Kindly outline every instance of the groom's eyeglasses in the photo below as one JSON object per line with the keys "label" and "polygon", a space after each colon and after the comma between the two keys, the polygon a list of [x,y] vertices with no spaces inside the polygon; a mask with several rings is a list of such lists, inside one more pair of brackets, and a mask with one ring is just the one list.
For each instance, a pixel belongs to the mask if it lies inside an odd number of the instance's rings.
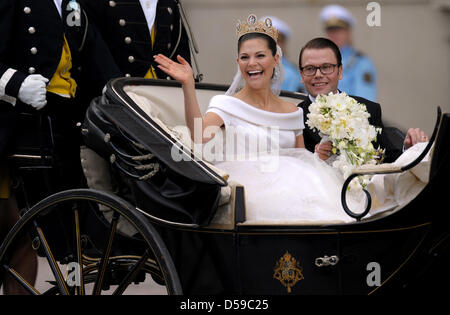
{"label": "groom's eyeglasses", "polygon": [[316,66],[308,65],[310,66],[301,67],[300,69],[303,73],[303,74],[307,76],[311,76],[316,74],[317,69],[320,69],[320,72],[324,75],[332,74],[334,71],[335,67],[339,66],[337,65],[339,64],[323,64],[320,66]]}

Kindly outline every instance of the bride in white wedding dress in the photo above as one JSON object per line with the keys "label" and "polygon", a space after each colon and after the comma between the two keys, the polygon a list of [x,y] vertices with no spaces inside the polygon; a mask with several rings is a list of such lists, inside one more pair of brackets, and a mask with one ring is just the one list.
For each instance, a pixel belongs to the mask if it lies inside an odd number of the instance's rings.
{"label": "bride in white wedding dress", "polygon": [[[201,139],[192,139],[196,142],[206,143],[215,137],[219,130],[207,137],[204,131],[212,127],[224,127],[226,136],[220,137],[226,140],[224,145],[225,161],[211,161],[230,175],[230,180],[240,183],[245,187],[246,211],[247,221],[258,220],[285,220],[290,219],[315,221],[320,220],[345,220],[350,219],[340,207],[340,190],[342,186],[342,180],[336,171],[304,148],[302,130],[304,126],[302,109],[293,104],[285,101],[278,97],[283,79],[283,72],[280,60],[281,52],[276,43],[277,32],[268,20],[262,26],[250,18],[241,25],[241,29],[246,28],[247,32],[239,33],[237,62],[239,67],[233,83],[225,95],[220,95],[213,98],[204,117],[201,115],[195,93],[195,85],[191,67],[182,57],[178,57],[179,64],[161,55],[154,57],[160,68],[182,84],[185,100],[185,114],[187,126],[194,136],[195,120],[201,121]],[[258,27],[265,30],[265,34],[255,31]]]}
{"label": "bride in white wedding dress", "polygon": [[[184,95],[186,122],[194,142],[206,144],[212,140],[222,148],[223,152],[213,155],[219,158],[212,162],[230,175],[229,180],[243,185],[245,189],[246,215],[246,222],[267,220],[273,222],[290,220],[311,222],[324,221],[354,221],[342,209],[340,196],[343,180],[339,172],[305,149],[302,131],[304,126],[302,109],[278,97],[284,76],[281,64],[281,50],[276,43],[277,31],[272,27],[270,19],[258,22],[255,15],[250,15],[247,21],[238,24],[238,70],[231,86],[225,95],[219,95],[212,98],[205,116],[201,114],[195,92],[195,85],[192,68],[181,56],[177,57],[179,64],[162,55],[153,56],[159,68],[181,83]],[[365,197],[347,200],[353,211],[363,210],[365,203]]]}
{"label": "bride in white wedding dress", "polygon": [[[216,162],[216,166],[230,174],[229,180],[242,184],[245,188],[246,212],[246,221],[268,221],[272,222],[293,220],[312,221],[327,221],[332,220],[347,221],[351,219],[342,209],[340,202],[340,196],[343,180],[337,171],[300,145],[302,136],[303,114],[300,108],[292,112],[282,113],[265,111],[257,108],[235,97],[224,95],[212,97],[207,113],[215,113],[221,117],[224,122],[226,135],[218,138],[227,138],[223,141],[224,161]],[[235,144],[230,150],[229,146],[230,142]],[[240,152],[238,148],[246,148]]]}

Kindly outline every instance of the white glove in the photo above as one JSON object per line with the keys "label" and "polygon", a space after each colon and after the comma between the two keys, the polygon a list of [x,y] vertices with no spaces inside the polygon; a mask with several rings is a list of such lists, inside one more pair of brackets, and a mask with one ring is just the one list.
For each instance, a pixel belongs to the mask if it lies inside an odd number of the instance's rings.
{"label": "white glove", "polygon": [[36,109],[40,109],[44,107],[47,103],[46,96],[46,83],[50,80],[38,74],[34,74],[26,77],[21,86],[18,93],[18,98],[23,102],[30,105]]}

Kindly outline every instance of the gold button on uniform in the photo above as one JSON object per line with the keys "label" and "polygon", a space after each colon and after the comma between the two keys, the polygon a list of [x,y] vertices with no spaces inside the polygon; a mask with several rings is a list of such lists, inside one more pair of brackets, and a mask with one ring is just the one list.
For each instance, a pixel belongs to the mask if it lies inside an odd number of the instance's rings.
{"label": "gold button on uniform", "polygon": [[120,19],[119,21],[119,25],[124,26],[126,25],[126,20],[124,19]]}
{"label": "gold button on uniform", "polygon": [[136,60],[135,59],[134,56],[129,56],[128,59],[129,62],[132,63]]}
{"label": "gold button on uniform", "polygon": [[133,40],[129,37],[125,37],[124,41],[126,44],[130,44],[132,41]]}

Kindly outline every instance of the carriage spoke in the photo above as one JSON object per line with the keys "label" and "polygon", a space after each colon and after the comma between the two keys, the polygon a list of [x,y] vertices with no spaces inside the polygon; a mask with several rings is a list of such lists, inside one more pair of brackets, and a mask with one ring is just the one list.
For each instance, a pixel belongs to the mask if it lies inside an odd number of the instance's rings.
{"label": "carriage spoke", "polygon": [[118,212],[114,212],[113,217],[111,222],[111,226],[109,236],[103,256],[100,262],[100,267],[98,272],[96,281],[94,286],[93,293],[95,295],[99,295],[101,292],[106,269],[109,262],[110,254],[113,242],[117,227],[118,221],[120,215]]}
{"label": "carriage spoke", "polygon": [[38,223],[34,222],[41,244],[44,246],[44,250],[47,260],[57,283],[59,290],[62,295],[68,295],[69,293],[66,283],[60,270],[49,246],[42,230],[37,224]]}
{"label": "carriage spoke", "polygon": [[113,295],[121,295],[138,274],[145,265],[146,262],[149,256],[148,251],[147,249],[145,252],[122,281],[116,290],[114,291]]}
{"label": "carriage spoke", "polygon": [[3,265],[3,267],[19,284],[32,295],[40,295],[41,293],[37,290],[18,273],[13,269],[6,265]]}
{"label": "carriage spoke", "polygon": [[77,208],[75,208],[74,211],[75,228],[76,240],[77,257],[77,261],[79,268],[78,273],[79,271],[79,276],[80,282],[78,287],[77,285],[77,291],[78,295],[85,295],[85,287],[83,273],[83,269],[82,254],[80,229],[79,218],[79,213]]}

